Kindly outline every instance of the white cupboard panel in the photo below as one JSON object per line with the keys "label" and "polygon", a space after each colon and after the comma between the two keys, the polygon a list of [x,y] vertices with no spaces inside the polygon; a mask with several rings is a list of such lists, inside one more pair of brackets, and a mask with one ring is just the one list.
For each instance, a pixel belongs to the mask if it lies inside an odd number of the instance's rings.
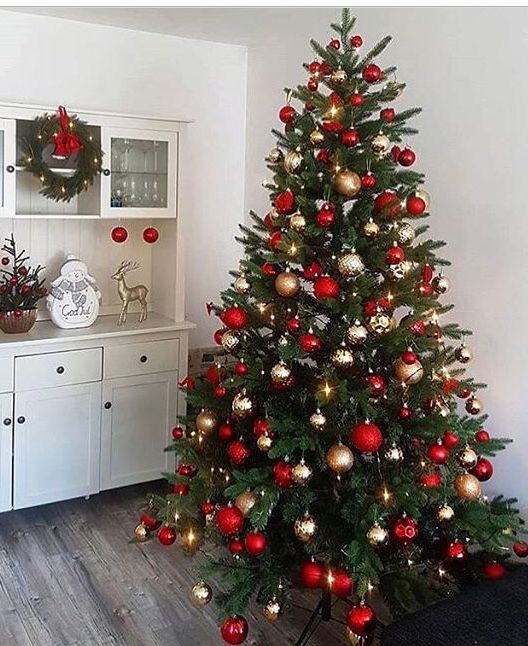
{"label": "white cupboard panel", "polygon": [[15,385],[17,392],[27,390],[54,387],[102,380],[102,348],[90,348],[88,349],[23,356],[15,358]]}
{"label": "white cupboard panel", "polygon": [[12,447],[13,425],[12,421],[13,403],[13,396],[10,394],[1,394],[0,397],[0,512],[6,511],[12,508]]}
{"label": "white cupboard panel", "polygon": [[0,392],[9,392],[13,391],[13,357],[2,357],[0,360]]}
{"label": "white cupboard panel", "polygon": [[105,351],[105,368],[104,372],[105,378],[112,378],[169,371],[173,371],[178,367],[179,351],[179,340],[174,338],[169,340],[122,344],[124,345],[109,346]]}

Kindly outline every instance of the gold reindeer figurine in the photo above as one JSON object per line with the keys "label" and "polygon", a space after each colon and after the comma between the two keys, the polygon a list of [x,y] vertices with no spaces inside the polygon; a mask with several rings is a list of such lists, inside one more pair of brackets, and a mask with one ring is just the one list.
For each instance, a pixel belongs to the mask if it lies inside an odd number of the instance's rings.
{"label": "gold reindeer figurine", "polygon": [[117,324],[122,325],[126,322],[128,307],[131,302],[139,301],[141,308],[139,320],[140,323],[147,319],[147,303],[146,298],[149,290],[146,286],[141,284],[131,287],[127,286],[125,280],[125,274],[140,267],[138,263],[124,260],[120,265],[111,278],[117,281],[117,290],[122,303],[122,307]]}

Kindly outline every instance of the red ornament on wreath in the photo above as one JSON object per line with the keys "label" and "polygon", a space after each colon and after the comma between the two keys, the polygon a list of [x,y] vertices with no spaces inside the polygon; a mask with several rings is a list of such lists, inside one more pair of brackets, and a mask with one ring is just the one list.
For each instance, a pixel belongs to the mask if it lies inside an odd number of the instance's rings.
{"label": "red ornament on wreath", "polygon": [[416,540],[419,532],[417,522],[409,516],[404,515],[395,519],[392,524],[392,533],[395,539],[405,545]]}
{"label": "red ornament on wreath", "polygon": [[314,289],[313,287],[314,296],[318,299],[335,299],[339,297],[340,293],[340,287],[336,280],[328,276],[320,276],[314,282]]}
{"label": "red ornament on wreath", "polygon": [[275,484],[279,487],[283,489],[287,489],[293,487],[294,483],[293,478],[293,469],[292,465],[288,462],[282,460],[275,463],[273,467],[273,477]]}
{"label": "red ornament on wreath", "polygon": [[383,439],[381,431],[377,425],[368,421],[354,425],[351,435],[351,442],[354,447],[355,448],[362,453],[369,453],[376,452],[381,446]]}
{"label": "red ornament on wreath", "polygon": [[223,323],[229,328],[233,330],[239,330],[244,328],[248,324],[249,320],[248,314],[243,308],[236,306],[232,306],[224,311],[220,316]]}
{"label": "red ornament on wreath", "polygon": [[242,644],[248,636],[248,625],[245,617],[234,615],[225,620],[221,627],[221,635],[223,639],[227,644],[236,645]]}
{"label": "red ornament on wreath", "polygon": [[264,533],[257,531],[253,531],[246,534],[244,538],[244,542],[245,548],[248,554],[254,557],[258,557],[262,555],[266,551],[267,547],[267,539]]}
{"label": "red ornament on wreath", "polygon": [[368,83],[373,83],[377,82],[381,79],[382,73],[382,69],[377,65],[372,63],[368,65],[363,69],[362,74],[363,79]]}
{"label": "red ornament on wreath", "polygon": [[299,573],[300,583],[303,588],[314,589],[321,588],[325,581],[325,571],[323,565],[315,561],[308,561],[302,564],[301,564]]}
{"label": "red ornament on wreath", "polygon": [[171,545],[175,542],[177,535],[175,530],[171,527],[167,526],[163,526],[158,532],[158,539],[161,544],[167,546]]}
{"label": "red ornament on wreath", "polygon": [[249,458],[251,453],[249,449],[245,443],[240,440],[236,440],[229,445],[228,450],[228,454],[231,461],[235,465],[239,466],[245,463]]}
{"label": "red ornament on wreath", "polygon": [[215,521],[218,529],[223,535],[230,536],[240,533],[244,525],[245,519],[241,511],[236,506],[228,505],[223,506],[217,511]]}
{"label": "red ornament on wreath", "polygon": [[146,243],[151,244],[156,243],[159,238],[159,234],[158,230],[154,227],[147,227],[143,232],[143,239]]}
{"label": "red ornament on wreath", "polygon": [[114,242],[119,244],[125,242],[128,237],[128,232],[126,228],[121,226],[117,226],[112,229],[111,233],[111,237]]}

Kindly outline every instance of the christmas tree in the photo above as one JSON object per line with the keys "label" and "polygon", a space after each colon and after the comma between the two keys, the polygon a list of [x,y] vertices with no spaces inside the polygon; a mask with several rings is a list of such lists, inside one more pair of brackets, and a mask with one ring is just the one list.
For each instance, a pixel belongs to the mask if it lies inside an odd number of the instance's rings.
{"label": "christmas tree", "polygon": [[376,61],[391,39],[387,37],[362,56],[362,36],[353,35],[354,20],[345,9],[341,24],[331,25],[337,36],[325,46],[311,41],[317,59],[305,64],[307,83],[287,92],[288,102],[278,113],[285,131],[274,131],[278,143],[269,155],[271,210],[262,218],[252,212],[254,227],[242,227],[245,254],[231,287],[222,293],[221,304],[208,306],[223,324],[214,337],[226,352],[201,378],[185,380],[190,414],[172,431],[178,463],[176,474],[167,474],[172,490],[166,498],[151,496],[136,532],[139,541],[156,534],[163,545],[178,541],[191,554],[207,541],[217,544],[191,594],[197,605],[205,605],[211,598],[210,581],[218,581],[223,592],[214,594],[222,614],[222,636],[227,643],[242,644],[248,631],[243,614],[252,598],[262,605],[265,618],[277,620],[294,588],[319,588],[349,600],[348,637],[352,643],[368,643],[376,620],[368,598],[378,591],[396,616],[432,602],[480,578],[499,578],[507,572],[509,551],[525,556],[528,550],[514,500],[484,497],[481,484],[493,475],[490,458],[509,441],[492,438],[482,426],[486,418],[477,392],[483,387],[463,370],[473,355],[464,340],[470,333],[446,316],[452,308],[441,297],[450,287],[441,269],[450,263],[436,255],[444,243],[426,238],[430,199],[423,186],[424,176],[412,168],[417,157],[406,141],[417,131],[406,123],[419,109],[397,110],[397,100],[404,90],[393,66],[382,70]]}

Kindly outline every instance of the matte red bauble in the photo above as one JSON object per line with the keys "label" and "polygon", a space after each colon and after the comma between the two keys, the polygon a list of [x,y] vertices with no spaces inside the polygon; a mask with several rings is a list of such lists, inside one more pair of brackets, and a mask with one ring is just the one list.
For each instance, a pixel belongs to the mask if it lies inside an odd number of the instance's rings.
{"label": "matte red bauble", "polygon": [[406,405],[403,405],[400,409],[398,413],[398,415],[399,419],[403,421],[407,420],[412,416],[412,412],[410,408]]}
{"label": "matte red bauble", "polygon": [[221,636],[227,644],[238,645],[243,643],[247,637],[248,633],[248,625],[245,617],[234,615],[225,620],[221,627]]}
{"label": "matte red bauble", "polygon": [[490,440],[490,436],[488,432],[486,430],[482,429],[475,433],[475,440],[478,442],[487,442]]}
{"label": "matte red bauble", "polygon": [[275,199],[274,205],[278,213],[285,215],[291,214],[295,208],[295,197],[292,191],[287,190],[277,195]]}
{"label": "matte red bauble", "polygon": [[352,606],[349,610],[347,616],[347,626],[354,635],[362,637],[367,635],[375,629],[376,621],[376,616],[374,610],[369,606],[363,603],[360,603]]}
{"label": "matte red bauble", "polygon": [[467,549],[465,544],[461,540],[456,539],[448,544],[445,551],[445,557],[449,559],[456,560],[464,560],[467,556]]}
{"label": "matte red bauble", "polygon": [[377,82],[381,79],[382,73],[382,69],[377,65],[372,63],[368,65],[363,69],[362,74],[363,79],[368,83],[373,83]]}
{"label": "matte red bauble", "polygon": [[375,198],[374,202],[374,206],[376,210],[385,212],[389,219],[394,218],[401,210],[400,198],[394,193],[390,191],[384,191]]}
{"label": "matte red bauble", "polygon": [[328,575],[331,575],[330,582],[330,591],[338,597],[341,598],[346,598],[352,594],[353,588],[353,581],[352,579],[346,570],[339,568],[334,569],[332,567]]}
{"label": "matte red bauble", "polygon": [[282,232],[280,231],[275,231],[275,232],[268,236],[268,245],[271,250],[277,250],[279,246],[282,242]]}
{"label": "matte red bauble", "polygon": [[147,227],[143,232],[143,240],[147,243],[152,244],[156,242],[159,238],[159,234],[158,230],[154,227]]}
{"label": "matte red bauble", "polygon": [[233,427],[230,423],[226,422],[226,423],[221,424],[218,430],[218,438],[223,441],[231,441],[234,436],[234,431]]}
{"label": "matte red bauble", "polygon": [[309,79],[309,80],[307,83],[307,89],[313,92],[315,92],[318,88],[318,83],[317,81],[313,79]]}
{"label": "matte red bauble", "polygon": [[212,365],[207,368],[205,375],[206,379],[214,386],[217,386],[225,375],[224,371],[222,371],[220,367],[216,365]]}
{"label": "matte red bauble", "polygon": [[[117,243],[121,243],[125,242],[128,237],[128,233],[127,229],[121,226],[117,226],[112,229],[111,233],[111,237],[113,241]],[[2,262],[3,265],[7,263]]]}
{"label": "matte red bauble", "polygon": [[259,418],[254,421],[253,428],[253,436],[257,439],[263,435],[270,433],[271,427],[268,420],[263,418]]}
{"label": "matte red bauble", "polygon": [[309,264],[303,267],[303,277],[307,280],[312,280],[322,274],[323,270],[320,264],[314,261]]}
{"label": "matte red bauble", "polygon": [[407,197],[406,204],[406,210],[409,215],[415,216],[420,215],[425,212],[426,206],[425,201],[421,198],[417,196],[411,195]]}
{"label": "matte red bauble", "polygon": [[215,520],[218,530],[223,534],[227,536],[231,536],[238,533],[242,530],[244,523],[244,517],[241,511],[236,506],[226,505],[223,506],[217,511]]}
{"label": "matte red bauble", "polygon": [[491,561],[484,564],[483,569],[483,573],[486,578],[493,580],[497,580],[502,578],[506,575],[507,571],[505,567],[502,564],[495,561]]}
{"label": "matte red bauble", "polygon": [[314,589],[320,588],[325,582],[325,571],[323,565],[315,561],[309,561],[301,564],[299,574],[301,586],[305,588]]}
{"label": "matte red bauble", "polygon": [[401,247],[397,246],[392,246],[387,250],[386,255],[386,262],[390,265],[395,264],[399,264],[405,260],[405,252]]}
{"label": "matte red bauble", "polygon": [[358,130],[352,129],[347,129],[341,133],[341,140],[344,146],[349,147],[355,146],[359,143],[360,139]]}
{"label": "matte red bauble", "polygon": [[261,270],[263,274],[264,275],[273,277],[275,276],[280,272],[280,268],[276,265],[272,263],[266,262],[261,266]]}
{"label": "matte red bauble", "polygon": [[201,502],[200,508],[202,513],[206,516],[208,516],[214,513],[215,507],[214,503],[210,501],[206,501],[202,503]]}
{"label": "matte red bauble", "polygon": [[286,124],[293,121],[296,115],[296,111],[294,107],[290,105],[282,107],[279,112],[279,120]]}
{"label": "matte red bauble", "polygon": [[164,526],[159,529],[158,534],[158,539],[161,544],[166,546],[170,545],[174,543],[177,537],[176,532],[172,527]]}
{"label": "matte red bauble", "polygon": [[140,521],[149,531],[153,531],[157,529],[161,526],[161,521],[154,516],[150,514],[142,513],[140,516]]}
{"label": "matte red bauble", "polygon": [[479,457],[475,466],[469,472],[477,478],[480,482],[488,481],[492,477],[493,473],[493,465],[487,458]]}
{"label": "matte red bauble", "polygon": [[350,439],[353,446],[359,451],[363,453],[371,453],[377,451],[381,446],[383,439],[381,431],[378,426],[370,422],[357,423],[353,428]]}
{"label": "matte red bauble", "polygon": [[235,465],[239,466],[245,463],[249,458],[251,453],[249,449],[245,443],[239,440],[236,440],[229,445],[228,450],[228,454],[231,461]]}
{"label": "matte red bauble", "polygon": [[328,209],[321,209],[316,215],[316,221],[319,226],[323,228],[330,228],[334,224],[335,220],[335,211]]}
{"label": "matte red bauble", "polygon": [[395,519],[392,524],[392,533],[394,537],[404,545],[414,541],[418,536],[419,531],[418,526],[415,520],[408,516],[402,516]]}
{"label": "matte red bauble", "polygon": [[446,430],[443,435],[442,440],[443,444],[447,449],[451,449],[455,447],[459,444],[460,439],[458,435],[454,432],[450,430]]}
{"label": "matte red bauble", "polygon": [[276,485],[281,488],[285,489],[293,487],[294,483],[293,476],[293,468],[291,464],[282,460],[275,463],[273,467],[273,478]]}
{"label": "matte red bauble", "polygon": [[405,167],[408,167],[415,163],[416,157],[415,153],[409,148],[406,148],[400,152],[398,156],[398,160],[399,164]]}
{"label": "matte red bauble", "polygon": [[430,488],[437,488],[442,486],[442,478],[441,474],[437,471],[423,474],[420,477],[420,483],[423,487]]}
{"label": "matte red bauble", "polygon": [[238,555],[244,552],[245,548],[244,543],[242,540],[238,539],[233,539],[229,541],[228,546],[229,551],[234,555]]}
{"label": "matte red bauble", "polygon": [[320,276],[314,282],[314,289],[313,287],[314,296],[318,299],[334,299],[340,296],[340,287],[336,280],[328,276]]}
{"label": "matte red bauble", "polygon": [[380,111],[380,119],[386,123],[390,123],[394,121],[395,117],[395,113],[394,109],[390,108],[385,108]]}
{"label": "matte red bauble", "polygon": [[321,343],[319,337],[312,333],[307,333],[299,336],[299,345],[304,351],[308,353],[312,353],[317,351],[321,348]]}
{"label": "matte red bauble", "polygon": [[417,357],[416,353],[411,350],[408,350],[403,352],[401,356],[401,360],[407,365],[411,365],[415,363],[417,359]]}
{"label": "matte red bauble", "polygon": [[172,429],[172,436],[174,440],[179,440],[183,438],[185,434],[185,432],[183,428],[179,426],[177,426]]}
{"label": "matte red bauble", "polygon": [[266,551],[267,545],[267,539],[265,535],[261,532],[257,531],[253,531],[246,534],[244,541],[245,548],[248,554],[252,556],[257,557],[261,556]]}
{"label": "matte red bauble", "polygon": [[361,36],[359,35],[355,35],[351,37],[350,42],[350,43],[353,48],[358,48],[362,46],[363,44],[363,40]]}
{"label": "matte red bauble", "polygon": [[364,98],[362,94],[356,92],[352,94],[349,98],[349,103],[354,107],[360,107],[364,102]]}
{"label": "matte red bauble", "polygon": [[371,173],[369,172],[361,177],[361,182],[362,188],[364,188],[370,190],[374,189],[377,183],[376,177]]}
{"label": "matte red bauble", "polygon": [[429,446],[427,450],[427,456],[433,463],[438,465],[445,464],[449,457],[449,452],[447,448],[442,444],[435,443]]}
{"label": "matte red bauble", "polygon": [[237,376],[242,376],[240,377],[247,375],[249,369],[246,363],[242,362],[237,362],[234,366],[234,371]]}
{"label": "matte red bauble", "polygon": [[176,483],[172,485],[172,493],[176,495],[185,496],[189,494],[190,489],[188,484],[186,483]]}
{"label": "matte red bauble", "polygon": [[526,558],[528,555],[528,543],[523,541],[519,542],[516,542],[513,546],[513,550],[516,555],[521,558]]}
{"label": "matte red bauble", "polygon": [[239,330],[244,328],[248,324],[249,318],[247,313],[242,307],[234,306],[227,309],[222,313],[221,318],[222,322],[229,328],[235,330]]}

